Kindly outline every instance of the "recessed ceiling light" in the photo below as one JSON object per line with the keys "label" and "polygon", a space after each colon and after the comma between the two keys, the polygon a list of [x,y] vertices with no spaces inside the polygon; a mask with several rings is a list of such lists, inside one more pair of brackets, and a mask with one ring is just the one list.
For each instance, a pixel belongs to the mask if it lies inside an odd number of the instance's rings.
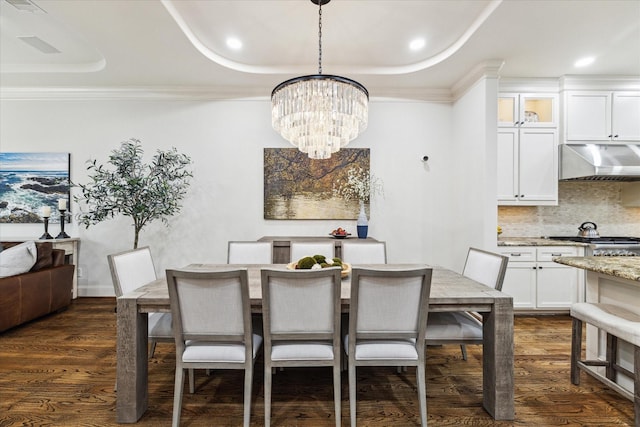
{"label": "recessed ceiling light", "polygon": [[242,48],[242,42],[237,38],[233,37],[229,37],[228,39],[227,37],[226,43],[229,48],[234,50],[238,50]]}
{"label": "recessed ceiling light", "polygon": [[574,63],[574,66],[579,68],[584,67],[585,67],[592,64],[595,60],[595,58],[593,57],[585,57],[578,60]]}
{"label": "recessed ceiling light", "polygon": [[409,43],[409,46],[410,50],[415,51],[422,49],[425,45],[426,44],[425,39],[421,38],[416,38]]}

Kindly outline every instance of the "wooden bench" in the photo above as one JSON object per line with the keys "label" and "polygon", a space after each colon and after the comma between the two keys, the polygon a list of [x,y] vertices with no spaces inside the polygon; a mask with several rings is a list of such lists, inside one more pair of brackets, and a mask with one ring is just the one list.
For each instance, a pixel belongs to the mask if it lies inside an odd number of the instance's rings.
{"label": "wooden bench", "polygon": [[[571,371],[571,382],[578,386],[580,382],[580,368],[608,386],[634,402],[635,420],[635,426],[640,427],[640,315],[620,307],[609,304],[585,303],[576,303],[571,306],[572,326]],[[606,333],[606,360],[581,360],[582,340],[582,328],[583,322],[593,325]],[[634,367],[632,372],[617,364],[617,343],[618,339],[625,341],[633,345],[634,349]],[[634,393],[630,392],[616,383],[616,376],[619,371],[634,379]],[[605,366],[605,376],[597,375],[589,367],[592,366]]]}

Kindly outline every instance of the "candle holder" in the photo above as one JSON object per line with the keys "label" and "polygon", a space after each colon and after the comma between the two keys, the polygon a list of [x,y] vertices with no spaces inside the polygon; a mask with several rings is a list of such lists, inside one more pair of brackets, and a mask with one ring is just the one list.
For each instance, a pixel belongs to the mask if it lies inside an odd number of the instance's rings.
{"label": "candle holder", "polygon": [[43,217],[44,223],[44,234],[38,239],[42,240],[49,239],[53,239],[53,237],[49,234],[48,229],[49,221],[49,217],[47,216],[48,217]]}
{"label": "candle holder", "polygon": [[64,229],[65,219],[65,214],[66,210],[64,209],[60,209],[60,221],[61,229],[60,233],[56,236],[56,239],[69,238],[71,237],[69,235],[65,233]]}

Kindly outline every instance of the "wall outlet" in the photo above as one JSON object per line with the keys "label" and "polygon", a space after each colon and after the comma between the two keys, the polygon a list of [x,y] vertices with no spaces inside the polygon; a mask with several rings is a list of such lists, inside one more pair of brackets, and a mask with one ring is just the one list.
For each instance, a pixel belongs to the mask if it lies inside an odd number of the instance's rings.
{"label": "wall outlet", "polygon": [[78,278],[84,277],[83,276],[83,268],[81,267],[77,267],[77,272]]}

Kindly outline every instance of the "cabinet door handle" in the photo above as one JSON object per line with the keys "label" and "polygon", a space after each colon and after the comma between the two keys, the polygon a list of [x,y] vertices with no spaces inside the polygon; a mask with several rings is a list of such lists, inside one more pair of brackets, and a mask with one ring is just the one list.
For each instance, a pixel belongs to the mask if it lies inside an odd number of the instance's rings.
{"label": "cabinet door handle", "polygon": [[523,194],[522,194],[518,197],[523,198],[526,196]]}
{"label": "cabinet door handle", "polygon": [[560,253],[552,253],[551,256],[556,257],[562,256],[562,254]]}
{"label": "cabinet door handle", "polygon": [[538,269],[542,269],[543,267],[542,266],[538,266]]}
{"label": "cabinet door handle", "polygon": [[615,137],[613,138],[617,138],[620,136],[617,134],[613,136]]}
{"label": "cabinet door handle", "polygon": [[613,136],[614,135],[610,134],[609,133],[608,138],[612,138]]}
{"label": "cabinet door handle", "polygon": [[522,255],[519,253],[511,253],[510,256],[514,257],[518,257]]}
{"label": "cabinet door handle", "polygon": [[534,270],[538,268],[535,266],[533,266],[532,269],[534,269]]}

